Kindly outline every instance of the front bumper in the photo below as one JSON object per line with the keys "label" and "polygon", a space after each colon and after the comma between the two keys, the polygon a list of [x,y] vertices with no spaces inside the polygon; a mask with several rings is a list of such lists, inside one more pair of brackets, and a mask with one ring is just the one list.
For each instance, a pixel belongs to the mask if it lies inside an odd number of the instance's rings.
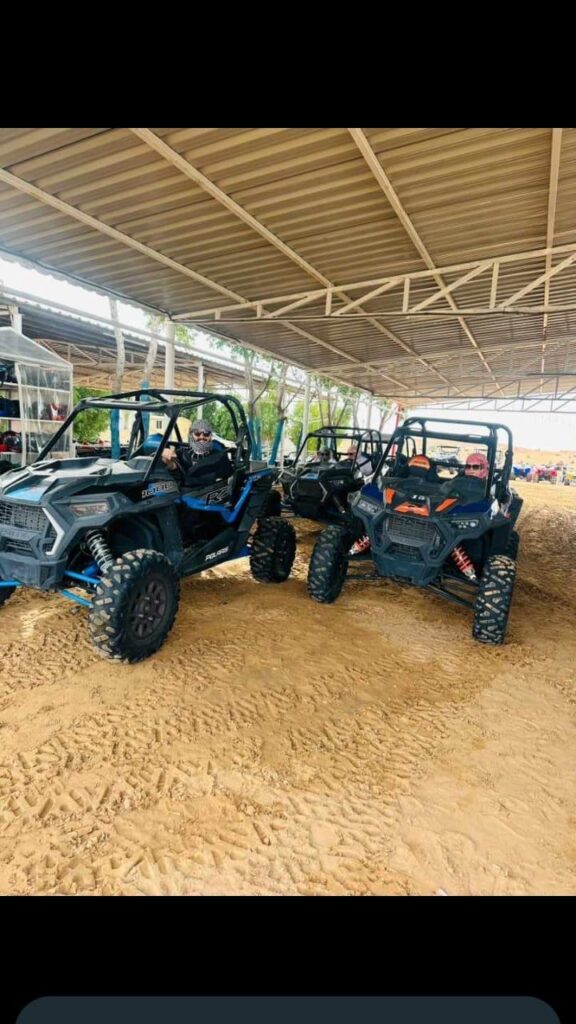
{"label": "front bumper", "polygon": [[53,548],[57,545],[59,528],[41,506],[0,500],[0,578],[5,580],[14,579],[24,585],[44,590],[55,586],[61,582],[67,559],[58,560],[50,557]]}

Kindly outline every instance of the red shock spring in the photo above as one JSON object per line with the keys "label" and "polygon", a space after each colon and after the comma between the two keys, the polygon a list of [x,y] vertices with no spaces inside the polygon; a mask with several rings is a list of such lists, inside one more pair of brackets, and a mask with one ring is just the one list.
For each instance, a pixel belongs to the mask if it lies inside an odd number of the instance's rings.
{"label": "red shock spring", "polygon": [[473,564],[468,556],[461,546],[457,546],[452,552],[452,556],[461,572],[472,580],[476,580],[476,575]]}

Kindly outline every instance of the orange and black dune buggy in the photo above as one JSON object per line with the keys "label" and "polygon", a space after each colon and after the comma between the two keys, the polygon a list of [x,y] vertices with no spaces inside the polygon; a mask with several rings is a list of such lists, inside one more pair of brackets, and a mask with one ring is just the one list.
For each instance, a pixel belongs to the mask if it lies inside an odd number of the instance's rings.
{"label": "orange and black dune buggy", "polygon": [[[394,431],[371,481],[350,498],[351,522],[329,526],[318,536],[309,566],[308,591],[314,601],[332,603],[340,593],[350,566],[368,559],[373,562],[373,571],[359,578],[384,577],[425,588],[473,611],[473,638],[485,643],[498,645],[504,641],[514,587],[519,539],[515,526],[523,501],[509,488],[513,454],[511,432],[505,425],[473,421],[462,423],[425,417],[412,417]],[[446,443],[457,442],[460,461],[444,456]],[[362,536],[365,542],[352,549],[364,548],[364,554],[353,556],[350,546]]]}

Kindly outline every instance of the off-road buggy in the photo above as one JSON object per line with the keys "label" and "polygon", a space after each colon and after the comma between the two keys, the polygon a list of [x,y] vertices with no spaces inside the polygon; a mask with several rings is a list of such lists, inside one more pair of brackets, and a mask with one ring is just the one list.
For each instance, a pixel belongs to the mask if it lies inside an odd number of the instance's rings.
{"label": "off-road buggy", "polygon": [[[414,416],[394,431],[373,480],[350,498],[352,517],[349,524],[325,528],[316,542],[309,567],[308,588],[310,596],[318,602],[333,602],[339,595],[351,563],[356,567],[371,559],[375,574],[425,588],[473,611],[473,638],[488,644],[503,643],[514,587],[519,537],[515,525],[523,502],[509,487],[512,459],[512,435],[504,425],[479,422],[462,423]],[[486,478],[467,474],[466,457],[478,452],[487,459]],[[458,441],[461,461],[458,466],[439,455],[439,441]],[[365,556],[350,557],[351,544],[366,535],[370,546]],[[499,440],[505,440],[505,452],[499,465]]]}
{"label": "off-road buggy", "polygon": [[[348,514],[348,497],[363,487],[367,480],[371,478],[381,458],[386,443],[378,431],[349,427],[327,426],[308,434],[300,446],[293,464],[281,472],[278,479],[282,489],[281,510],[289,514],[322,522],[341,522]],[[353,445],[358,447],[354,458],[348,458],[346,454],[348,448]]]}
{"label": "off-road buggy", "polygon": [[[179,579],[233,559],[249,556],[252,575],[261,582],[281,583],[289,577],[295,554],[295,533],[289,521],[263,516],[275,473],[264,464],[251,462],[250,436],[242,406],[235,398],[217,394],[170,390],[149,390],[81,400],[32,465],[0,476],[0,606],[19,586],[55,591],[88,607],[91,639],[103,655],[135,663],[160,649],[174,622],[179,602]],[[210,403],[218,403],[227,409],[235,441],[227,478],[209,484],[184,486],[182,473],[169,471],[161,457],[166,446],[174,447],[178,458],[184,444],[178,425],[178,418],[201,406],[205,416]],[[69,430],[83,410],[106,409],[131,424],[126,454],[121,458],[48,458],[64,431]],[[166,427],[158,439],[147,437],[145,416],[165,417]]]}

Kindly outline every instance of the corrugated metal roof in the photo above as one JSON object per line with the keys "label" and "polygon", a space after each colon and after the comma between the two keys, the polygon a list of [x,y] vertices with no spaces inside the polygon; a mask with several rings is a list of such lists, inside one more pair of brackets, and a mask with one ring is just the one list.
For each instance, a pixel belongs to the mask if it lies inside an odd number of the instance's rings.
{"label": "corrugated metal roof", "polygon": [[[362,134],[376,163],[376,172],[347,128],[44,128],[0,130],[0,207],[0,250],[173,315],[242,302],[260,302],[317,288],[383,278],[543,249],[550,238],[554,246],[576,244],[576,128],[562,129],[556,193],[552,163],[553,128],[364,128]],[[545,338],[542,314],[486,312],[455,318],[443,298],[418,318],[399,315],[398,291],[391,290],[363,303],[364,317],[324,319],[324,300],[308,303],[284,322],[256,318],[248,311],[238,312],[236,323],[219,322],[218,333],[257,346],[293,363],[331,374],[379,394],[488,393],[516,394],[526,361],[544,358],[545,373],[576,371],[575,310],[549,313]],[[497,301],[508,298],[546,270],[547,258],[500,264]],[[576,305],[576,269],[571,267],[528,295],[531,303]],[[459,309],[489,306],[492,275],[484,272],[454,292]],[[431,275],[411,281],[410,304],[423,301],[440,286]],[[378,169],[383,172],[401,213],[379,180]],[[462,272],[445,272],[442,280],[447,285],[457,280]],[[557,196],[552,225],[549,213],[551,190]],[[342,288],[333,294],[335,303],[346,302]],[[520,384],[521,394],[534,386],[533,379]]]}

